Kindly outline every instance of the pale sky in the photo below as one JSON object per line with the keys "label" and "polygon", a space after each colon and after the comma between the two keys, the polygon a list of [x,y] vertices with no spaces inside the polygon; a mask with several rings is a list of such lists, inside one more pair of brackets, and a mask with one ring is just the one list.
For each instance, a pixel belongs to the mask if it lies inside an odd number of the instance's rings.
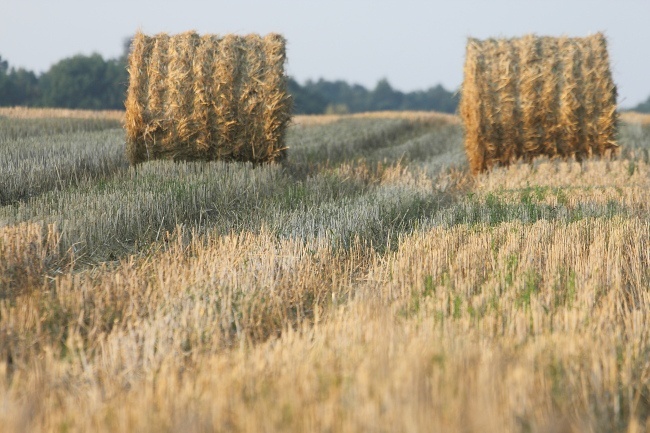
{"label": "pale sky", "polygon": [[422,90],[440,84],[450,90],[456,90],[461,83],[467,37],[513,37],[531,33],[553,36],[583,36],[600,31],[607,35],[614,79],[618,87],[620,107],[631,107],[647,99],[650,94],[650,0],[459,0],[455,1],[395,0],[250,0],[212,1],[190,0],[104,0],[0,0],[0,56],[14,66],[42,72],[61,59],[77,54],[99,53],[106,58],[116,57],[121,53],[123,40],[139,29],[145,33],[196,31],[200,33],[282,33],[288,40],[287,73],[302,83],[308,79],[341,79],[373,89],[379,79],[387,78],[393,87],[403,91]]}

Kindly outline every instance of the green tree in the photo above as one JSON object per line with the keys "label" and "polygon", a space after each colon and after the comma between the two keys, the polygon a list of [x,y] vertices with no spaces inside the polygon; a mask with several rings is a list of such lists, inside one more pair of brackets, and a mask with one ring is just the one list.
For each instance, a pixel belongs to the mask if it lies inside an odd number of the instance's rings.
{"label": "green tree", "polygon": [[307,87],[302,86],[295,80],[289,77],[287,89],[292,96],[293,100],[293,110],[295,114],[320,114],[324,112],[327,105],[327,102],[323,96]]}
{"label": "green tree", "polygon": [[459,98],[457,93],[448,92],[441,84],[424,91],[419,91],[411,92],[405,95],[403,107],[404,109],[411,110],[437,111],[449,113],[454,113],[457,107]]}
{"label": "green tree", "polygon": [[8,62],[0,57],[0,106],[33,105],[37,103],[39,96],[38,79],[35,74],[22,68],[18,69],[10,68]]}
{"label": "green tree", "polygon": [[18,70],[13,69],[9,75],[9,80],[12,82],[13,92],[10,99],[12,105],[21,105],[30,106],[37,105],[40,98],[39,79],[33,71],[29,71],[23,68],[16,69]]}
{"label": "green tree", "polygon": [[117,59],[105,61],[98,53],[90,56],[79,55],[62,60],[50,68],[41,78],[42,105],[47,106],[70,108],[97,109],[119,109],[123,108],[128,79],[124,63]]}
{"label": "green tree", "polygon": [[372,91],[358,84],[349,84],[343,81],[329,81],[322,79],[315,82],[308,80],[302,88],[296,83],[297,88],[290,87],[291,92],[300,92],[302,98],[314,98],[319,97],[326,102],[322,106],[325,110],[341,112],[345,106],[351,113],[367,111],[390,110],[413,110],[438,111],[450,113],[455,113],[459,98],[457,93],[453,93],[438,85],[427,90],[404,93],[392,88],[387,79],[380,80]]}
{"label": "green tree", "polygon": [[405,96],[400,92],[393,89],[386,78],[379,81],[370,96],[370,104],[372,111],[395,110],[402,109],[402,104]]}
{"label": "green tree", "polygon": [[305,84],[305,88],[314,93],[322,96],[326,102],[325,107],[330,106],[347,106],[350,112],[360,112],[369,110],[369,93],[367,89],[362,86],[355,84],[351,85],[344,81],[340,80],[332,82],[321,79],[316,82],[309,81]]}
{"label": "green tree", "polygon": [[9,89],[9,77],[8,79],[9,66],[7,61],[2,59],[0,55],[0,106],[4,106],[7,105]]}
{"label": "green tree", "polygon": [[650,96],[645,102],[641,103],[632,109],[634,111],[644,113],[650,113]]}

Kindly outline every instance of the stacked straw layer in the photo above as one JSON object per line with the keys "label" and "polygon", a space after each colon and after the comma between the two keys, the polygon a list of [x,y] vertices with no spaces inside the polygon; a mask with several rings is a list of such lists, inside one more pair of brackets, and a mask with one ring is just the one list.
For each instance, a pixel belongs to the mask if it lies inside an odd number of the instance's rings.
{"label": "stacked straw layer", "polygon": [[461,99],[459,109],[465,128],[465,147],[471,169],[475,174],[496,165],[507,165],[518,160],[530,161],[537,156],[583,159],[592,156],[604,156],[617,146],[615,139],[617,122],[616,99],[617,93],[611,74],[605,36],[600,33],[583,38],[525,36],[521,38],[477,40],[470,38],[467,45]]}
{"label": "stacked straw layer", "polygon": [[195,160],[230,160],[264,162],[280,159],[285,156],[284,135],[291,113],[291,99],[287,92],[284,68],[286,58],[285,41],[279,34],[236,36],[199,35],[193,31],[173,36],[162,34],[150,37],[138,32],[133,39],[128,68],[130,79],[126,102],[125,124],[127,136],[127,154],[132,164],[154,159]]}

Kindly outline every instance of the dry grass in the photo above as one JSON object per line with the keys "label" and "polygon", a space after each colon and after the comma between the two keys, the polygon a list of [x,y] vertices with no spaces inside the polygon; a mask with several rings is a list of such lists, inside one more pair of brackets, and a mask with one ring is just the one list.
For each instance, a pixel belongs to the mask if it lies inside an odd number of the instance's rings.
{"label": "dry grass", "polygon": [[403,111],[405,112],[374,112],[360,113],[341,115],[328,114],[322,115],[297,115],[292,118],[292,124],[309,126],[316,125],[323,125],[346,119],[403,119],[416,122],[436,125],[445,124],[451,124],[455,125],[460,124],[460,119],[454,115],[445,113],[431,112]]}
{"label": "dry grass", "polygon": [[42,286],[42,276],[60,260],[58,246],[60,235],[54,226],[44,227],[40,224],[33,224],[24,223],[0,228],[0,299],[13,299],[29,290]]}
{"label": "dry grass", "polygon": [[113,120],[123,122],[124,118],[124,111],[118,110],[83,110],[71,109],[49,108],[6,107],[0,107],[0,117],[4,117],[12,119],[27,119],[50,118],[55,118],[59,119],[64,118]]}
{"label": "dry grass", "polygon": [[[61,121],[50,119],[45,123],[40,119],[30,119],[21,124],[12,119],[11,129],[15,134],[13,139],[0,137],[0,199],[0,205],[15,204],[38,196],[49,191],[54,191],[110,179],[114,175],[125,171],[129,168],[124,152],[123,132],[109,125],[102,125],[103,121],[85,120],[69,124],[67,119]],[[59,122],[65,123],[64,132]],[[108,130],[103,130],[106,126],[112,127]],[[43,131],[52,132],[43,134]]]}
{"label": "dry grass", "polygon": [[646,125],[650,124],[650,114],[645,113],[631,112],[623,112],[620,116],[621,120],[626,123],[635,124]]}
{"label": "dry grass", "polygon": [[[466,166],[440,170],[455,159],[463,144],[458,125],[417,125],[402,119],[345,119],[333,123],[292,126],[287,138],[295,147],[286,166],[258,167],[234,164],[146,164],[108,186],[53,193],[50,197],[23,203],[21,212],[40,214],[54,201],[78,232],[38,224],[5,226],[0,233],[0,262],[22,271],[2,274],[25,289],[0,300],[0,423],[6,432],[101,431],[147,432],[266,431],[631,432],[650,431],[650,243],[647,136],[623,128],[621,157],[611,161],[541,161],[498,169],[472,179]],[[147,221],[153,234],[144,248],[105,263],[85,265],[52,245],[96,237],[96,249],[113,237],[126,243],[115,215]],[[330,158],[340,140],[354,151],[341,161]],[[292,159],[313,165],[307,173],[290,173]],[[225,228],[232,219],[259,223]],[[181,209],[203,209],[196,220]],[[160,222],[179,214],[172,228]],[[205,207],[222,197],[214,211]],[[365,138],[354,133],[368,127]],[[146,208],[147,199],[161,206]]]}
{"label": "dry grass", "polygon": [[[641,220],[585,220],[570,224],[541,221],[535,224],[507,223],[495,228],[462,226],[421,232],[403,239],[397,251],[381,258],[361,249],[336,257],[325,245],[272,241],[267,234],[230,236],[186,244],[172,235],[169,250],[145,259],[121,262],[117,267],[57,277],[52,294],[22,299],[18,306],[3,305],[3,321],[16,338],[8,348],[13,357],[5,385],[4,424],[32,431],[53,431],[65,426],[75,431],[186,431],[221,430],[248,431],[354,431],[377,428],[392,431],[427,428],[449,431],[520,431],[523,426],[543,431],[559,420],[585,431],[621,431],[630,421],[647,418],[650,371],[647,364],[649,225]],[[257,345],[271,329],[279,338]]]}
{"label": "dry grass", "polygon": [[494,191],[522,188],[532,185],[536,187],[561,187],[574,189],[615,188],[622,191],[627,188],[647,188],[650,184],[650,167],[645,161],[615,160],[592,160],[581,163],[574,161],[552,161],[540,159],[533,164],[517,164],[508,169],[498,168],[489,176],[480,175],[477,179],[477,184],[481,190]]}

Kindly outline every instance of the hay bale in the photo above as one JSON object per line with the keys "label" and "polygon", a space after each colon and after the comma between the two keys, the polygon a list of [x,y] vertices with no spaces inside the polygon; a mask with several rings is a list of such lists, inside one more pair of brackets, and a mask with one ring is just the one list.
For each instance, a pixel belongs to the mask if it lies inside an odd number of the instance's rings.
{"label": "hay bale", "polygon": [[229,160],[265,162],[281,159],[285,156],[284,137],[291,112],[291,99],[287,92],[287,82],[284,70],[286,55],[284,38],[278,34],[237,36],[200,35],[190,32],[172,36],[165,34],[147,36],[138,32],[133,39],[128,68],[130,79],[126,102],[125,124],[127,139],[127,155],[132,164],[154,159],[195,160]]}
{"label": "hay bale", "polygon": [[605,37],[600,33],[583,38],[525,36],[521,38],[479,40],[470,38],[467,45],[461,98],[459,108],[465,127],[465,147],[471,169],[475,174],[496,165],[506,165],[521,159],[529,161],[538,156],[582,159],[595,155],[602,156],[617,148],[615,138],[618,116],[616,109],[616,88],[612,80]]}

